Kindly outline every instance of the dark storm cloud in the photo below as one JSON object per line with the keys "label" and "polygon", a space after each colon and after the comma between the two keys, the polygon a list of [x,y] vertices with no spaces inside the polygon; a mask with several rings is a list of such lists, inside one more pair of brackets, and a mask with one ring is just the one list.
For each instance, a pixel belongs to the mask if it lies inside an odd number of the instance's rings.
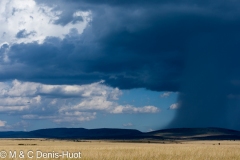
{"label": "dark storm cloud", "polygon": [[67,25],[68,23],[72,23],[74,24],[80,21],[80,22],[84,20],[83,19],[80,15],[80,17],[73,17],[73,12],[74,11],[70,10],[65,9],[61,14],[60,18],[55,21],[55,24],[59,24],[63,26]]}
{"label": "dark storm cloud", "polygon": [[239,72],[235,69],[240,68],[238,61],[240,49],[238,46],[240,43],[239,36],[239,32],[235,31],[235,33],[221,34],[208,34],[199,36],[194,42],[198,42],[198,46],[195,43],[194,47],[190,47],[188,59],[185,70],[183,74],[183,82],[180,89],[182,93],[179,97],[180,109],[179,109],[174,121],[169,125],[172,127],[182,127],[186,126],[191,127],[208,127],[213,126],[217,127],[240,128],[239,117],[240,110],[239,105],[239,101],[233,101],[228,98],[229,93],[239,92],[239,89],[231,83],[231,79],[240,79]]}
{"label": "dark storm cloud", "polygon": [[22,30],[21,30],[16,34],[16,38],[26,38],[32,35],[33,36],[37,33],[34,31],[28,32],[24,29]]}
{"label": "dark storm cloud", "polygon": [[[140,87],[158,91],[181,91],[179,98],[179,108],[177,114],[170,127],[201,127],[212,126],[236,128],[240,128],[240,124],[235,121],[240,113],[239,101],[231,101],[227,98],[229,94],[238,95],[240,88],[233,85],[232,81],[240,81],[239,71],[240,67],[239,58],[240,14],[238,1],[213,1],[209,0],[197,1],[161,1],[157,0],[147,1],[140,0],[136,1],[117,0],[113,1],[88,0],[78,1],[73,0],[67,1],[61,1],[37,1],[49,5],[58,4],[58,9],[63,10],[60,18],[54,23],[64,25],[75,22],[75,18],[71,15],[78,10],[91,10],[93,19],[81,35],[74,29],[62,40],[52,37],[47,38],[43,44],[34,43],[24,44],[16,44],[11,47],[8,55],[12,63],[7,65],[9,72],[1,71],[1,79],[16,78],[22,80],[36,81],[46,83],[76,83],[81,84],[94,82],[104,79],[108,85],[125,89],[138,88]],[[11,68],[19,66],[16,71]]]}

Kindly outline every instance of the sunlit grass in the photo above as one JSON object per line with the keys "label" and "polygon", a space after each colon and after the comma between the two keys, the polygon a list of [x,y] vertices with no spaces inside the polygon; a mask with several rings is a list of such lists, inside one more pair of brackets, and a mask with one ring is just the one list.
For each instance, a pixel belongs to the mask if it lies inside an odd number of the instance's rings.
{"label": "sunlit grass", "polygon": [[[163,160],[210,160],[214,159],[221,160],[240,160],[240,141],[194,141],[173,143],[165,142],[165,144],[159,143],[136,143],[100,141],[93,141],[77,142],[69,141],[34,139],[36,140],[12,140],[0,139],[0,151],[4,150],[8,152],[16,150],[18,152],[22,150],[26,154],[31,149],[34,153],[38,150],[45,152],[57,152],[61,153],[62,151],[77,152],[81,151],[81,159],[86,160],[122,160],[126,159],[133,160],[146,159],[150,160],[154,159]],[[67,159],[66,157],[64,158],[56,158],[59,159]],[[29,159],[26,155],[24,159]],[[4,159],[12,159],[8,157]],[[34,157],[33,160],[38,158]],[[44,157],[39,159],[45,159]]]}

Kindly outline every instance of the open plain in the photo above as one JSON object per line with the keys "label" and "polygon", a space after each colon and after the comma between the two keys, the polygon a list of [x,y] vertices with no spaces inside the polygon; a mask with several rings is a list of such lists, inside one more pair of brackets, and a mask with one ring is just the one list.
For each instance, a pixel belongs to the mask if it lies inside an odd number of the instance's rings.
{"label": "open plain", "polygon": [[[154,141],[148,140],[126,141],[117,141],[77,140],[66,140],[44,139],[0,139],[0,154],[2,154],[4,150],[7,154],[6,158],[1,157],[0,159],[6,160],[10,159],[34,159],[64,159],[101,160],[116,160],[114,159],[123,160],[121,159],[130,160],[137,160],[141,159],[146,160],[151,160],[155,159],[162,160],[211,160],[215,159],[220,160],[240,160],[240,141],[170,141]],[[44,158],[42,154],[36,155],[37,151],[43,153],[49,153],[50,157],[53,153],[58,153],[60,154],[69,152],[70,153],[81,153],[81,157],[76,158],[62,157],[51,157]],[[13,155],[15,150],[16,155]],[[29,155],[26,154],[30,151]],[[20,158],[20,152],[22,157]],[[12,152],[10,156],[10,151]]]}

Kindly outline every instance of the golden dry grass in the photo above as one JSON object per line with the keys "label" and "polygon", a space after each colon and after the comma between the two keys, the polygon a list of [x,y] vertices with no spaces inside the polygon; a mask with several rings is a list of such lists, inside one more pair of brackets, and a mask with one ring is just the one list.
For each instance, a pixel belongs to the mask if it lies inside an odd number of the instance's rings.
{"label": "golden dry grass", "polygon": [[[38,150],[45,152],[60,152],[64,151],[75,152],[81,152],[81,159],[84,160],[142,160],[140,159],[153,160],[195,160],[240,160],[240,141],[193,141],[177,143],[164,143],[166,144],[158,143],[129,143],[102,141],[73,142],[73,141],[48,140],[40,139],[28,140],[12,139],[0,139],[0,151],[4,150],[8,152],[15,150],[18,152],[22,150],[25,153],[31,149],[34,153]],[[26,160],[30,158],[25,157]],[[37,158],[34,156],[33,160]],[[68,159],[66,158],[59,158],[62,159]],[[12,159],[10,158],[4,158],[7,159]]]}

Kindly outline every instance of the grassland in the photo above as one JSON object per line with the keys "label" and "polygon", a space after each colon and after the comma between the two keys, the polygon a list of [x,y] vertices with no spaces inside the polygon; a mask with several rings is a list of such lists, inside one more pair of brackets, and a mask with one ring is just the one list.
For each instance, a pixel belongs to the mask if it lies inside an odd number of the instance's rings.
{"label": "grassland", "polygon": [[[62,153],[62,151],[77,152],[81,152],[81,159],[84,160],[139,160],[143,159],[150,160],[193,160],[240,160],[240,141],[202,141],[170,142],[152,142],[148,143],[142,142],[137,142],[97,141],[78,141],[78,142],[62,140],[30,139],[0,139],[0,151],[5,151],[8,153],[15,150],[18,152],[23,151],[25,155],[31,149],[35,154],[36,151],[47,152],[58,152]],[[21,159],[19,158],[0,158],[1,159]],[[22,159],[30,159],[26,156]],[[58,159],[67,159],[66,157],[64,158],[55,158]],[[35,155],[32,159],[37,159]],[[46,158],[38,158],[41,159],[48,159]]]}

